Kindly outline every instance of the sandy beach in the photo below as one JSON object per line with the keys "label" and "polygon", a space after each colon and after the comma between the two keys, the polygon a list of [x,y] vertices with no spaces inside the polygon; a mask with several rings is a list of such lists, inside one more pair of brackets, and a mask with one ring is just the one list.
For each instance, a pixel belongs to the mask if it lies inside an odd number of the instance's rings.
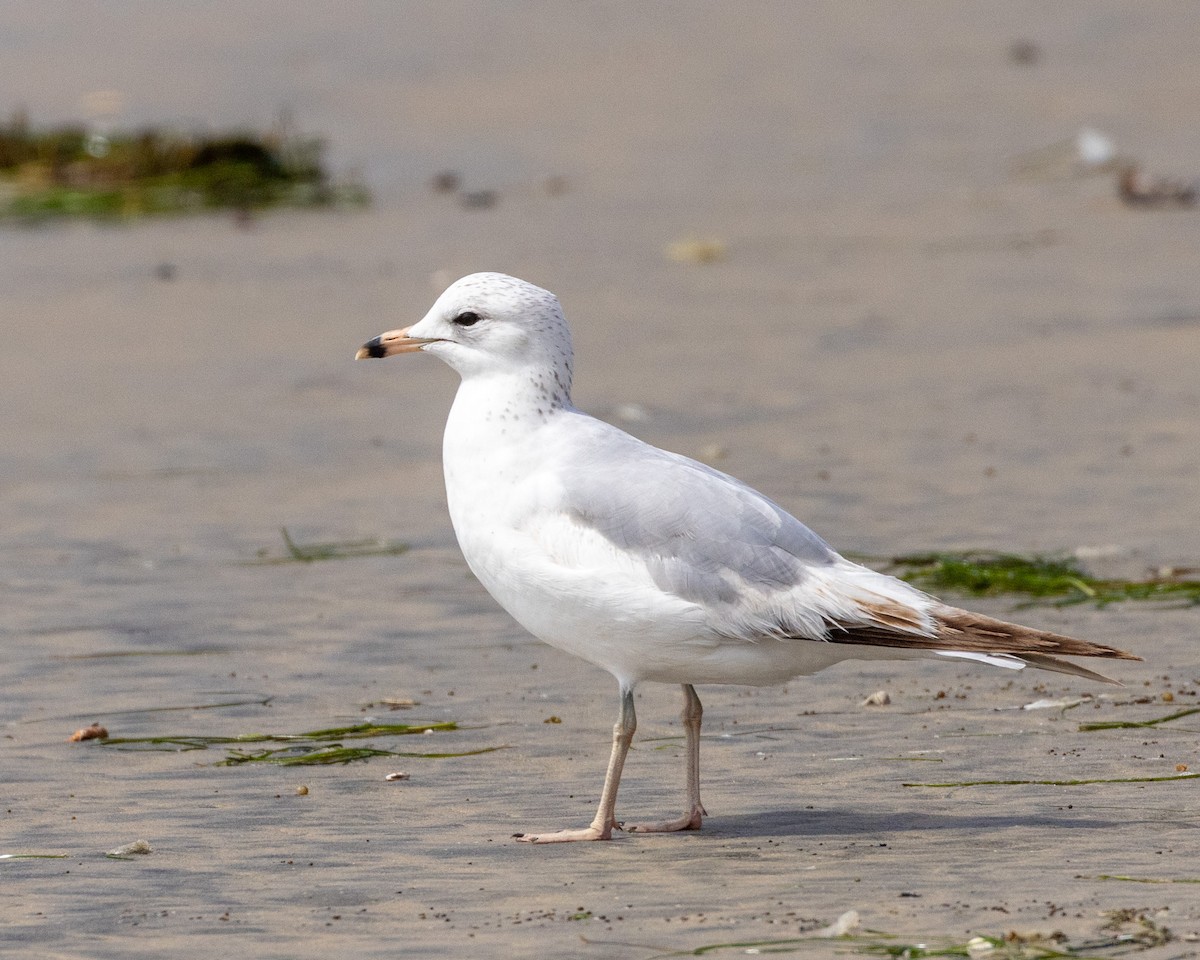
{"label": "sandy beach", "polygon": [[[418,320],[448,282],[478,269],[509,272],[556,291],[574,328],[577,404],[656,444],[707,461],[761,489],[846,553],[881,558],[934,548],[1069,553],[1121,574],[1200,563],[1200,211],[1122,205],[1111,174],[1016,176],[1018,159],[1092,127],[1157,174],[1199,177],[1194,4],[601,4],[218,3],[152,7],[121,1],[0,13],[0,111],[25,108],[35,124],[76,120],[89,91],[119,91],[118,124],[267,128],[282,109],[328,142],[335,169],[362,174],[376,197],[371,210],[99,224],[0,227],[5,344],[0,358],[0,828],[0,954],[16,957],[653,957],[693,951],[857,955],[869,947],[1062,932],[1081,956],[1113,956],[1116,932],[1136,934],[1139,958],[1200,957],[1200,848],[1195,717],[1139,729],[1080,730],[1088,722],[1153,720],[1200,704],[1200,609],[1136,604],[1016,607],[1019,600],[948,598],[967,607],[1138,652],[1146,662],[1104,665],[1125,687],[940,663],[848,664],[775,688],[704,687],[704,830],[544,848],[514,843],[512,833],[588,823],[601,787],[618,697],[611,676],[532,640],[492,602],[461,561],[445,510],[439,439],[457,379],[432,357],[354,364],[365,339]],[[66,742],[94,720],[116,738],[294,734],[371,722],[458,727],[368,741],[397,755],[334,766],[218,765],[238,744],[183,750]],[[646,684],[618,808],[630,820],[678,814],[684,767],[677,688]],[[406,552],[287,563],[283,527],[296,544],[378,542]],[[445,169],[496,200],[485,209],[428,186]],[[795,941],[854,910],[862,923],[847,942]],[[713,263],[671,257],[682,241],[708,243]],[[153,852],[117,859],[104,853],[139,839]]]}

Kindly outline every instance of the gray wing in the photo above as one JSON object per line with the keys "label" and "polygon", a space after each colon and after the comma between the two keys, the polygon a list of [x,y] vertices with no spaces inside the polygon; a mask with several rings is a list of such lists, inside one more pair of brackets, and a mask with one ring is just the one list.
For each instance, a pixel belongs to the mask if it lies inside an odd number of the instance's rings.
{"label": "gray wing", "polygon": [[735,479],[695,461],[651,447],[600,421],[591,429],[579,429],[558,474],[562,510],[574,529],[585,529],[640,563],[661,591],[702,607],[710,627],[719,636],[753,642],[770,637],[783,640],[823,640],[848,646],[892,649],[899,655],[935,653],[1014,668],[1023,664],[1104,680],[1108,679],[1060,659],[1057,655],[1138,658],[1123,651],[1001,621],[946,606],[900,580],[845,560],[809,529],[763,495]]}
{"label": "gray wing", "polygon": [[604,429],[590,431],[592,444],[574,445],[574,459],[563,473],[563,507],[575,522],[593,530],[616,547],[640,558],[660,589],[692,602],[737,604],[749,591],[759,596],[800,587],[811,568],[831,565],[841,559],[821,538],[766,497],[737,480],[696,461],[649,446],[607,424],[592,421]]}

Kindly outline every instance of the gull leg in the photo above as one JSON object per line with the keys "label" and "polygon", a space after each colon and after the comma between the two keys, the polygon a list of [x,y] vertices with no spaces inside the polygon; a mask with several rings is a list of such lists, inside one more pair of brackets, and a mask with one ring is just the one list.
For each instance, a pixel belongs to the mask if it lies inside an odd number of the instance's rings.
{"label": "gull leg", "polygon": [[640,832],[671,832],[700,829],[706,812],[701,804],[699,784],[699,756],[701,724],[703,709],[699,698],[692,684],[683,684],[684,706],[681,717],[687,735],[687,808],[682,816],[676,820],[627,826],[626,830]]}
{"label": "gull leg", "polygon": [[619,718],[613,729],[613,745],[599,807],[595,818],[589,827],[542,834],[517,834],[513,836],[519,841],[537,843],[567,842],[585,840],[610,840],[613,829],[618,826],[615,820],[615,810],[617,794],[624,763],[636,728],[636,719],[632,688],[622,686]]}

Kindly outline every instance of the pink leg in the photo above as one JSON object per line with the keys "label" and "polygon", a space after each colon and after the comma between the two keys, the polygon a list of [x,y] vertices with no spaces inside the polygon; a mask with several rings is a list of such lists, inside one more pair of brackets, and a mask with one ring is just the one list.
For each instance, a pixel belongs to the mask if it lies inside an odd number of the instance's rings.
{"label": "pink leg", "polygon": [[702,706],[694,687],[689,684],[682,684],[685,701],[681,718],[686,731],[687,763],[687,807],[681,817],[675,820],[626,826],[627,830],[634,832],[673,832],[687,830],[699,830],[706,812],[701,804],[699,784],[699,755]]}
{"label": "pink leg", "polygon": [[631,688],[622,687],[619,719],[614,727],[612,750],[598,811],[592,823],[587,828],[569,829],[550,833],[513,835],[519,841],[535,843],[547,843],[611,839],[613,829],[618,826],[615,820],[616,799],[623,767],[636,727],[636,716]]}

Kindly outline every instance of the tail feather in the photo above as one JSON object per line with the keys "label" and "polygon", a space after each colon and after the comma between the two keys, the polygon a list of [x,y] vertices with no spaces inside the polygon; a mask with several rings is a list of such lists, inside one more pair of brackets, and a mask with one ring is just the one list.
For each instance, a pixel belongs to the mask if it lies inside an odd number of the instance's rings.
{"label": "tail feather", "polygon": [[1073,675],[1099,682],[1122,686],[1122,682],[1068,661],[1042,654],[1027,654],[1020,656],[1009,654],[988,654],[951,650],[935,650],[934,654],[940,657],[956,659],[963,659],[1014,670],[1021,670],[1028,666],[1050,671]]}
{"label": "tail feather", "polygon": [[931,611],[936,628],[938,645],[947,648],[1009,653],[1029,659],[1029,655],[1079,656],[1139,660],[1143,658],[1127,651],[1043,630],[1023,626],[952,607],[941,605]]}
{"label": "tail feather", "polygon": [[1000,659],[1014,658],[1030,666],[1045,670],[1070,674],[1108,683],[1118,682],[1058,657],[1077,656],[1132,660],[1142,660],[1138,655],[1120,649],[1016,624],[942,604],[935,604],[928,612],[928,620],[921,624],[909,609],[885,602],[877,612],[872,604],[863,605],[863,610],[869,617],[868,622],[834,623],[827,638],[829,642],[918,650],[985,661],[990,656]]}
{"label": "tail feather", "polygon": [[1019,658],[1034,668],[1077,676],[1091,680],[1121,686],[1125,685],[1119,681],[1071,662],[1046,655],[1034,654],[1027,654]]}

